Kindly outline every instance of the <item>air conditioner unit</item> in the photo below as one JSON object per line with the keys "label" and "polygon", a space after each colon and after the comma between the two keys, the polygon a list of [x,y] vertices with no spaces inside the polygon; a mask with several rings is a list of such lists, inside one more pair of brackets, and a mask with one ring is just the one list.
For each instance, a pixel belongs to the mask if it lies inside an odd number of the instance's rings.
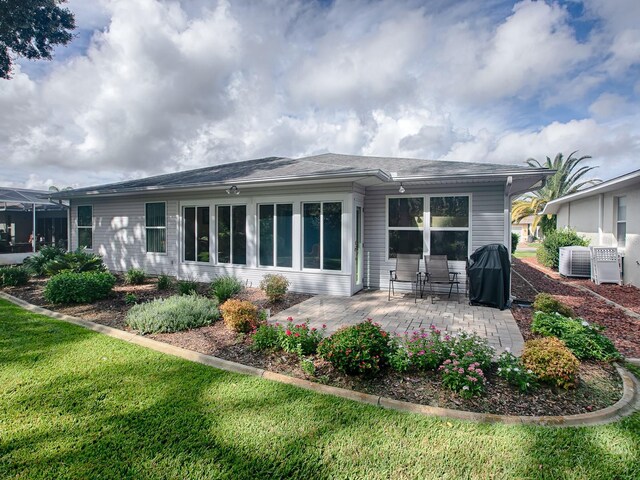
{"label": "air conditioner unit", "polygon": [[559,247],[559,273],[564,276],[569,277],[580,277],[591,278],[591,253],[589,247],[572,246],[567,247]]}

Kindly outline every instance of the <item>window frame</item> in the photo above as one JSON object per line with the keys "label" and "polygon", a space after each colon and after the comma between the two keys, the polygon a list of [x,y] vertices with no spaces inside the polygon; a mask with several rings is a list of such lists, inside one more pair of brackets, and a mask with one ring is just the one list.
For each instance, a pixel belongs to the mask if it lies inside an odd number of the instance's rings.
{"label": "window frame", "polygon": [[[76,222],[77,244],[78,248],[83,248],[90,251],[94,251],[94,236],[93,232],[94,228],[94,206],[91,204],[85,204],[81,205],[76,205]],[[80,215],[79,214],[79,209],[82,207],[87,207],[91,208],[91,225],[80,225],[79,222]],[[91,233],[91,247],[82,247],[80,244],[80,229],[89,229]]]}
{"label": "window frame", "polygon": [[[627,211],[628,203],[626,202],[627,198],[627,195],[621,195],[615,197],[615,203],[616,207],[615,211],[616,215],[616,229],[615,233],[616,243],[617,248],[626,249],[627,223]],[[624,207],[625,209],[625,219],[620,221],[619,216],[620,207],[619,202],[621,198],[624,199],[625,203]],[[621,245],[619,230],[620,224],[624,224],[625,228],[625,234]]]}
{"label": "window frame", "polygon": [[[211,235],[212,227],[211,228],[212,220],[211,206],[209,203],[201,202],[185,202],[180,204],[180,253],[180,258],[182,263],[196,265],[212,265],[212,255],[211,251],[212,247]],[[198,226],[197,221],[198,217],[197,210],[199,208],[209,208],[209,229],[208,233],[209,237],[209,259],[207,262],[197,261],[197,246],[198,242],[197,238]],[[195,228],[194,228],[196,260],[186,260],[186,248],[185,235],[186,231],[185,210],[187,208],[195,208]]]}
{"label": "window frame", "polygon": [[[257,225],[256,246],[256,268],[280,270],[281,269],[290,270],[294,270],[294,251],[293,247],[295,239],[294,222],[295,213],[294,208],[295,202],[280,201],[276,202],[257,202],[255,205],[255,216]],[[291,266],[289,267],[277,265],[277,238],[278,234],[277,217],[277,205],[287,205],[291,206]],[[261,237],[262,229],[260,219],[260,206],[273,206],[273,226],[272,230],[273,240],[273,265],[262,265],[260,262]]]}
{"label": "window frame", "polygon": [[[386,254],[385,254],[387,261],[395,261],[397,257],[390,257],[390,241],[389,234],[391,230],[398,231],[422,231],[423,247],[423,256],[425,251],[425,226],[427,225],[426,194],[406,194],[388,195],[386,196],[385,205],[385,242]],[[422,227],[390,227],[389,222],[389,205],[391,199],[400,199],[402,198],[421,198],[423,201],[423,223]]]}
{"label": "window frame", "polygon": [[[345,237],[344,218],[345,212],[343,200],[302,200],[300,203],[300,271],[334,273],[345,273],[345,261],[343,249],[343,244]],[[341,236],[340,249],[340,270],[323,269],[324,259],[324,203],[340,203],[340,232]],[[305,231],[304,204],[314,204],[320,203],[320,228],[319,232],[320,240],[320,257],[319,255],[320,268],[312,268],[304,266],[305,254],[304,250],[305,240]]]}
{"label": "window frame", "polygon": [[[250,226],[248,223],[250,209],[249,208],[249,203],[244,203],[226,202],[224,203],[214,204],[215,240],[215,265],[228,265],[242,267],[249,267],[250,265],[248,253],[250,244],[249,240]],[[245,207],[245,264],[234,263],[233,247],[234,223],[234,219],[233,215],[234,207]],[[229,252],[230,262],[220,262],[218,256],[219,258],[218,220],[219,216],[218,211],[219,207],[229,207],[230,211],[230,218],[229,225],[230,235]],[[257,209],[255,215],[257,219]]]}
{"label": "window frame", "polygon": [[[155,255],[162,255],[166,256],[168,253],[168,224],[167,226],[168,220],[167,201],[157,201],[153,202],[144,202],[144,212],[145,234],[145,253]],[[164,204],[164,208],[165,226],[153,226],[151,227],[147,226],[147,204]],[[148,229],[165,229],[165,252],[153,252],[148,250]]]}
{"label": "window frame", "polygon": [[[431,231],[468,231],[468,239],[467,258],[473,252],[472,243],[473,192],[459,193],[451,193],[423,193],[417,194],[411,193],[387,195],[385,201],[385,257],[388,262],[396,261],[396,257],[390,257],[389,244],[389,234],[390,230],[423,231],[423,256],[431,253]],[[468,227],[431,227],[431,207],[430,202],[432,197],[468,197],[469,206],[468,223]],[[423,198],[423,227],[389,227],[389,200],[396,198]],[[449,262],[464,262],[461,260],[449,260]]]}

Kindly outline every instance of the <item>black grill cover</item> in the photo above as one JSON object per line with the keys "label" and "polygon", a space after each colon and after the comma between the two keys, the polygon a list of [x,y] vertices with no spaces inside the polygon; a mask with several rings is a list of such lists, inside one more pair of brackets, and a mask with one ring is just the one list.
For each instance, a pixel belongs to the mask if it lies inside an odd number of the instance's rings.
{"label": "black grill cover", "polygon": [[502,310],[508,307],[510,294],[510,260],[507,248],[501,244],[490,244],[479,248],[471,255],[467,270],[469,282],[469,300],[471,304],[491,306]]}

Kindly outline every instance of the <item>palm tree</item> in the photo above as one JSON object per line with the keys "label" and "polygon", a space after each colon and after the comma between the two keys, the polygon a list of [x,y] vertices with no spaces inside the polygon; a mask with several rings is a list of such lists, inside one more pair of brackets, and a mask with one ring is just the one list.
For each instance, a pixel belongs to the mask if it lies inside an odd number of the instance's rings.
{"label": "palm tree", "polygon": [[555,174],[548,178],[543,188],[537,191],[525,195],[513,202],[512,213],[512,221],[516,223],[528,216],[535,216],[531,227],[534,231],[540,222],[544,233],[555,226],[555,220],[552,215],[543,216],[541,213],[547,203],[560,197],[574,193],[587,186],[593,185],[601,182],[601,179],[595,179],[579,181],[586,173],[598,167],[584,165],[577,168],[580,163],[591,158],[591,156],[574,157],[578,151],[574,151],[565,159],[562,153],[558,153],[553,161],[548,157],[543,165],[537,159],[529,158],[526,162],[530,167],[556,170]]}

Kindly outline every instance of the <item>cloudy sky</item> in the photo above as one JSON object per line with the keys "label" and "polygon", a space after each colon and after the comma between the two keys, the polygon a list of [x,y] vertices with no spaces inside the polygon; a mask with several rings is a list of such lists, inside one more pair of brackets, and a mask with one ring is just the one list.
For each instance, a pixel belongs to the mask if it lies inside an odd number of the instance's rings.
{"label": "cloudy sky", "polygon": [[373,0],[305,1],[299,0],[236,1],[194,0],[72,0],[66,5],[76,14],[77,38],[68,46],[57,49],[54,62],[19,61],[13,79],[0,81],[0,184],[34,188],[82,186],[265,156],[300,156],[328,152],[517,164],[532,156],[541,160],[558,152],[590,154],[604,180],[640,167],[640,2],[636,0],[597,0],[549,2]]}

